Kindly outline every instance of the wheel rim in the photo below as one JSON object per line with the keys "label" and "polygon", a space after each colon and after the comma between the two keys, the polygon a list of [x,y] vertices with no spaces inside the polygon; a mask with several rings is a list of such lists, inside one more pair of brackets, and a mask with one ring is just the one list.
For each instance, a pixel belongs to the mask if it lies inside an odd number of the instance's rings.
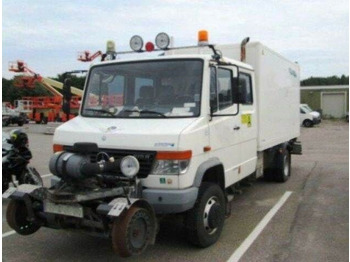
{"label": "wheel rim", "polygon": [[218,198],[216,196],[212,196],[207,202],[204,209],[203,220],[205,231],[210,235],[215,233],[217,229],[217,227],[214,228],[210,227],[209,218],[210,212],[212,208],[215,204],[219,204]]}
{"label": "wheel rim", "polygon": [[288,155],[285,155],[284,160],[284,176],[288,177],[289,175],[289,160]]}
{"label": "wheel rim", "polygon": [[133,247],[137,249],[142,248],[145,244],[147,240],[147,224],[145,220],[143,218],[139,217],[140,218],[137,218],[131,226],[130,229],[130,242]]}

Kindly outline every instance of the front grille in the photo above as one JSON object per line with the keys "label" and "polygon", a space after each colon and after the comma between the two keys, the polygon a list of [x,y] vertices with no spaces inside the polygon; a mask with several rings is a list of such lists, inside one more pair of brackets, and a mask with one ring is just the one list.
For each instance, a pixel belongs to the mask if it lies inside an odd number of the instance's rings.
{"label": "front grille", "polygon": [[[156,151],[143,151],[127,150],[105,149],[99,148],[99,152],[104,152],[108,154],[110,157],[114,157],[116,159],[120,159],[128,155],[131,155],[137,158],[140,164],[140,169],[138,175],[139,178],[143,178],[147,177],[150,173],[155,159],[156,153]],[[98,152],[89,152],[88,154],[90,158],[91,162],[95,163],[97,160],[97,154]],[[64,150],[69,152],[73,152],[73,147],[71,146],[64,146]]]}

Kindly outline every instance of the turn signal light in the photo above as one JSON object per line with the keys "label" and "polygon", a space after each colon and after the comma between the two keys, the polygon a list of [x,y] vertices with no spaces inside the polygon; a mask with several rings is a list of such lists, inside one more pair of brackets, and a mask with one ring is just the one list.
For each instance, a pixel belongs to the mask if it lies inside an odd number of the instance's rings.
{"label": "turn signal light", "polygon": [[161,151],[157,152],[156,159],[159,160],[184,160],[191,159],[192,155],[192,151],[190,150],[186,151]]}
{"label": "turn signal light", "polygon": [[64,151],[63,146],[64,145],[57,144],[53,144],[53,151],[54,153]]}

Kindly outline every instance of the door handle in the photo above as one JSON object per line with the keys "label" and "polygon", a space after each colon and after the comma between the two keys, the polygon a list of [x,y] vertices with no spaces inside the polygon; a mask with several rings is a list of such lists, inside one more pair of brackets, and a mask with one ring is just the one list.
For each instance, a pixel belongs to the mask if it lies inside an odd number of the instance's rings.
{"label": "door handle", "polygon": [[234,130],[239,130],[240,128],[240,126],[237,126],[232,129]]}

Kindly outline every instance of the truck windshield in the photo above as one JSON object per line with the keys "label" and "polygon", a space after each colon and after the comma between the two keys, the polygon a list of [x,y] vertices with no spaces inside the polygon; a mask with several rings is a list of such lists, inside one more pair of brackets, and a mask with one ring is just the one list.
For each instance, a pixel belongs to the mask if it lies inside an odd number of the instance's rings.
{"label": "truck windshield", "polygon": [[89,117],[122,118],[151,118],[194,117],[199,116],[203,68],[203,61],[198,59],[186,60],[164,60],[120,63],[103,65],[92,67],[87,84],[82,109],[82,115]]}
{"label": "truck windshield", "polygon": [[309,113],[313,111],[307,104],[302,104],[302,107],[305,113]]}

